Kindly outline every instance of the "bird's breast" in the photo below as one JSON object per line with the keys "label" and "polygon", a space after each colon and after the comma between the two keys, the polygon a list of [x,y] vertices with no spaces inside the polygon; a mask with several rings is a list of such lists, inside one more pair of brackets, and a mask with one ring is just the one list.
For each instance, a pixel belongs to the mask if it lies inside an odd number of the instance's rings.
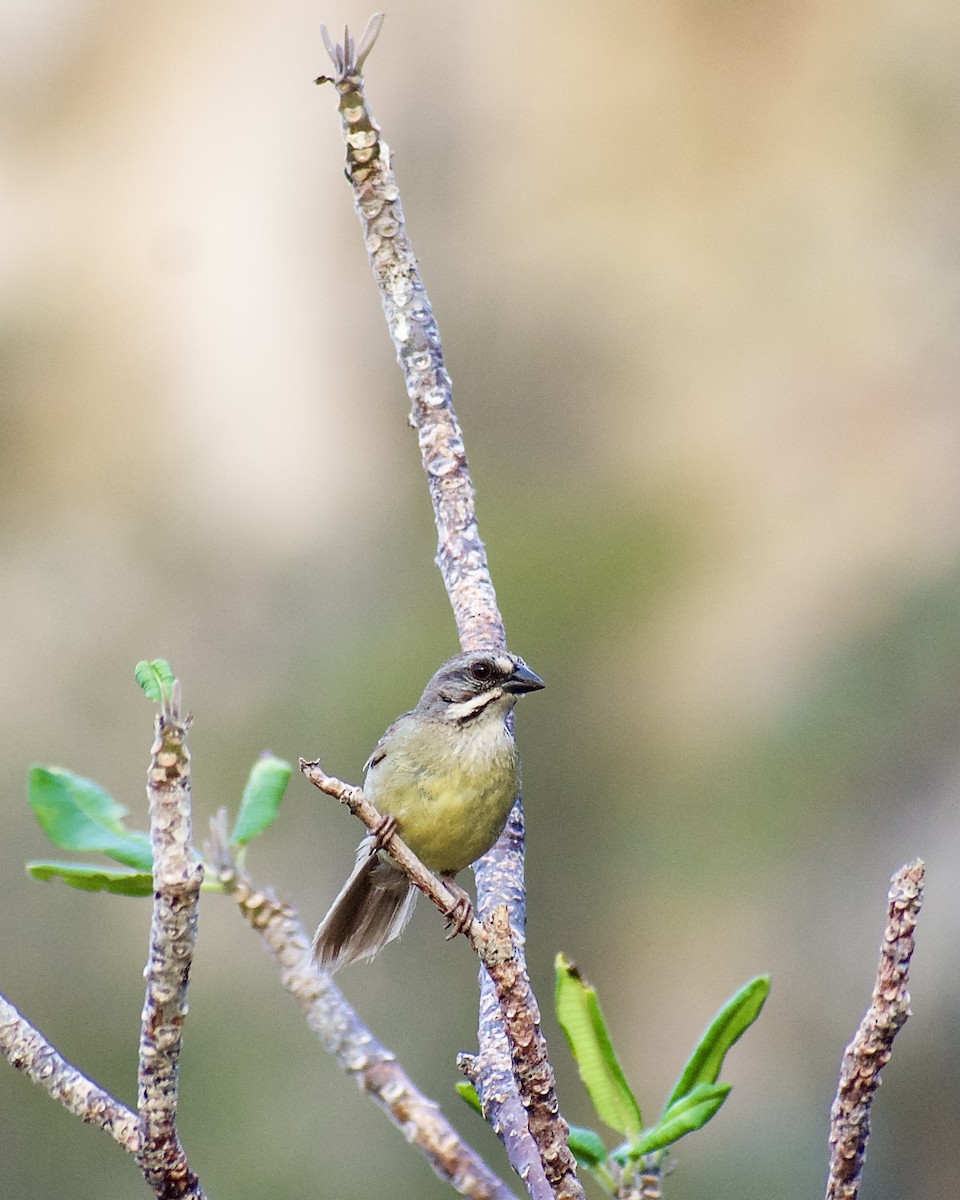
{"label": "bird's breast", "polygon": [[369,770],[365,787],[369,799],[381,812],[396,816],[399,834],[430,869],[439,872],[458,872],[490,849],[499,836],[519,788],[519,763],[515,742],[502,721],[479,721],[463,728],[436,721],[411,723],[391,736],[383,759]]}

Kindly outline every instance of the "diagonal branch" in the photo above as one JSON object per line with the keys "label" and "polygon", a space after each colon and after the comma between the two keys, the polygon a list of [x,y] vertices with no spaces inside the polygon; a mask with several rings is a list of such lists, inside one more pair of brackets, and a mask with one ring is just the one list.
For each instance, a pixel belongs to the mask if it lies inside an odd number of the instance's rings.
{"label": "diagonal branch", "polygon": [[918,860],[901,868],[893,877],[888,895],[888,920],[881,948],[881,956],[871,1003],[853,1040],[844,1053],[837,1093],[831,1112],[830,1159],[826,1200],[857,1200],[870,1130],[870,1113],[873,1097],[880,1083],[880,1070],[890,1060],[894,1038],[910,1015],[910,998],[907,989],[909,966],[914,947],[914,931],[921,907],[924,881],[924,864]]}
{"label": "diagonal branch", "polygon": [[[447,914],[453,906],[455,898],[441,878],[428,869],[399,836],[396,832],[384,843],[384,848],[395,862],[442,913]],[[300,768],[305,777],[320,790],[342,803],[372,831],[378,830],[382,821],[381,814],[367,799],[362,789],[326,774],[318,761],[307,762],[301,758]],[[474,949],[482,958],[488,935],[481,923],[474,918],[464,934]]]}
{"label": "diagonal branch", "polygon": [[135,1154],[139,1145],[138,1119],[136,1115],[62,1057],[53,1045],[11,1004],[0,995],[0,1051],[14,1067],[23,1071],[52,1097],[85,1122],[99,1126],[112,1136],[122,1147]]}
{"label": "diagonal branch", "polygon": [[469,1200],[515,1200],[512,1192],[462,1140],[434,1103],[421,1093],[392,1054],[369,1031],[326,972],[317,972],[313,961],[310,940],[292,906],[259,889],[238,868],[229,849],[225,824],[211,822],[213,837],[204,850],[224,888],[238,906],[242,915],[260,936],[279,967],[281,983],[289,991],[324,1046],[429,1161],[435,1172]]}
{"label": "diagonal branch", "polygon": [[147,784],[154,865],[154,901],[148,961],[145,970],[146,990],[141,1029],[138,1082],[140,1137],[137,1159],[146,1180],[162,1200],[204,1196],[197,1178],[189,1168],[176,1128],[182,1026],[186,1015],[186,991],[197,931],[197,911],[203,868],[193,851],[190,800],[190,757],[185,742],[191,719],[180,715],[180,683],[175,680],[172,697],[165,697],[158,715]]}

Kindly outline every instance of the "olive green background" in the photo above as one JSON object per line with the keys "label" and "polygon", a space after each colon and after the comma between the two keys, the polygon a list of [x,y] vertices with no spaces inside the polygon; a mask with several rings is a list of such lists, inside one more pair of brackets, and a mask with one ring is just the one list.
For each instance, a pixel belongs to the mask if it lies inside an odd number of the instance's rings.
{"label": "olive green background", "polygon": [[[669,1200],[777,1196],[789,1200],[823,1192],[828,1112],[842,1051],[868,1002],[892,873],[921,855],[929,865],[913,976],[913,1019],[903,1032],[878,1094],[864,1200],[953,1196],[960,1163],[960,10],[949,2],[478,4],[416,0],[389,8],[367,90],[393,151],[408,222],[443,335],[477,490],[482,529],[513,648],[549,687],[518,706],[528,816],[529,960],[541,1003],[549,1011],[554,953],[562,948],[596,983],[628,1076],[654,1117],[697,1035],[742,981],[768,970],[774,991],[759,1023],[730,1056],[727,1106],[707,1130],[677,1147]],[[132,681],[138,658],[165,655],[184,681],[199,830],[221,804],[234,805],[260,749],[313,758],[350,780],[387,723],[456,647],[415,440],[348,193],[333,92],[311,82],[326,67],[316,23],[361,30],[366,8],[212,2],[10,2],[0,17],[0,663],[4,834],[0,840],[0,987],[76,1063],[130,1104],[149,905],[39,884],[24,875],[26,859],[52,856],[25,804],[28,765],[49,762],[98,779],[143,822],[152,710]],[[226,900],[204,895],[184,1049],[180,1130],[211,1197],[441,1196],[449,1193],[310,1036],[269,960]],[[454,1094],[455,1053],[475,1046],[475,963],[423,905],[410,932],[375,963],[343,972],[341,985],[379,1035],[499,1170],[500,1147]],[[0,1063],[0,1176],[5,1194],[36,1200],[117,1200],[146,1193],[133,1164],[102,1132],[85,1127]],[[295,777],[275,829],[248,857],[255,879],[290,898],[311,927],[340,886],[360,830],[347,814]],[[551,1016],[545,1017],[566,1115],[592,1118]]]}

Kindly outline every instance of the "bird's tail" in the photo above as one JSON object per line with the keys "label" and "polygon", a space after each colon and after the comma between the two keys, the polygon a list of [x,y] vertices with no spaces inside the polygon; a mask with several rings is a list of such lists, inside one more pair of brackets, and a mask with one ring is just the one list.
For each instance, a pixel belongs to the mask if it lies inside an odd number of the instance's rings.
{"label": "bird's tail", "polygon": [[377,853],[370,853],[370,841],[365,838],[360,847],[355,868],[318,928],[313,941],[313,958],[322,969],[335,970],[344,964],[372,958],[389,942],[399,935],[411,917],[417,892],[405,874]]}

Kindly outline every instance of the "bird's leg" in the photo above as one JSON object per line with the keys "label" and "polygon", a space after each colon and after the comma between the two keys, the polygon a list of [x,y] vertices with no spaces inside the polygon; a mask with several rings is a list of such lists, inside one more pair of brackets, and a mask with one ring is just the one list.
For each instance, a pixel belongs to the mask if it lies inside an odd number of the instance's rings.
{"label": "bird's leg", "polygon": [[395,816],[391,814],[385,814],[381,818],[376,827],[372,830],[371,855],[384,849],[393,836],[397,829],[397,821]]}
{"label": "bird's leg", "polygon": [[455,882],[452,875],[442,874],[445,884],[454,897],[454,901],[446,915],[446,924],[448,929],[447,940],[451,940],[459,934],[466,934],[473,920],[473,906],[470,897],[466,891]]}

